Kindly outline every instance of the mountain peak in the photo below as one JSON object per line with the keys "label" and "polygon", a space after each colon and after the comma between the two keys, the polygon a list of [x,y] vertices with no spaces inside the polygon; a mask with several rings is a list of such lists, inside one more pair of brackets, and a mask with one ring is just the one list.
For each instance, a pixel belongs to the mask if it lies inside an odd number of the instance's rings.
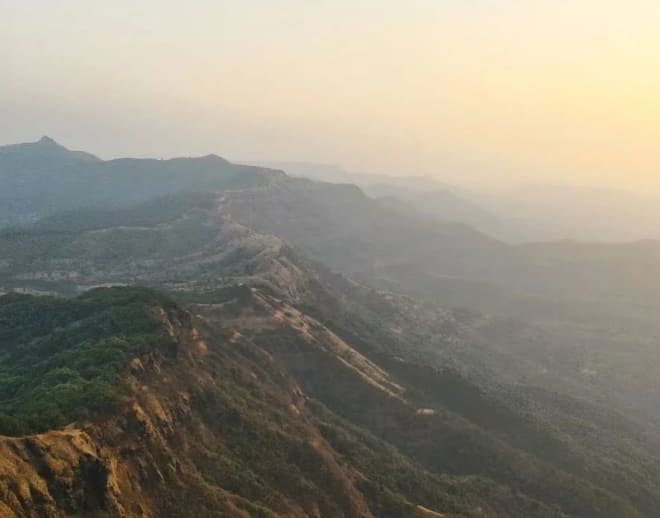
{"label": "mountain peak", "polygon": [[5,149],[16,151],[23,153],[27,153],[43,157],[45,156],[53,158],[54,156],[86,161],[99,161],[98,157],[86,152],[71,150],[45,134],[38,141],[21,144],[6,146]]}
{"label": "mountain peak", "polygon": [[216,162],[224,164],[228,164],[230,162],[224,158],[216,154],[209,154],[202,157],[200,158],[202,159],[209,162]]}
{"label": "mountain peak", "polygon": [[55,141],[55,140],[48,136],[42,136],[37,142],[37,144],[46,145],[54,145],[59,147],[63,147],[59,144]]}

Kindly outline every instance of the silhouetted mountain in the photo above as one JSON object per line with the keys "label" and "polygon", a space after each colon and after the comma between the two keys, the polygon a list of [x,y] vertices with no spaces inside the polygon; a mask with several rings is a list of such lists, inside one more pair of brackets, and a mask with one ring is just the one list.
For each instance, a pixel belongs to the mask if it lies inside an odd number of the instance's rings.
{"label": "silhouetted mountain", "polygon": [[0,147],[0,225],[28,222],[58,211],[89,207],[120,207],[174,193],[188,191],[217,191],[240,187],[266,185],[284,177],[282,172],[255,167],[236,165],[214,155],[196,158],[178,158],[167,160],[139,159],[123,159],[103,161],[87,153],[68,150],[45,136],[37,142]]}
{"label": "silhouetted mountain", "polygon": [[4,146],[0,146],[0,154],[3,160],[15,160],[19,170],[26,170],[39,164],[44,167],[49,167],[54,161],[75,162],[79,161],[96,162],[101,160],[94,155],[80,151],[72,151],[59,144],[48,136],[44,136],[36,142],[11,145]]}

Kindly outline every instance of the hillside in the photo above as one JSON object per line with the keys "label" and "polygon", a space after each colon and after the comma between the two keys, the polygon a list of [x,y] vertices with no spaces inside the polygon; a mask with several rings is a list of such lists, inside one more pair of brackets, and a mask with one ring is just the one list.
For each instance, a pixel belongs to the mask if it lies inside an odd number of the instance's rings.
{"label": "hillside", "polygon": [[[16,348],[31,349],[45,360],[40,371],[31,373],[31,380],[61,394],[57,399],[30,396],[30,405],[60,405],[61,425],[53,428],[42,413],[30,414],[31,408],[7,406],[6,382],[2,397],[2,416],[16,419],[44,433],[13,438],[0,436],[0,487],[2,516],[222,516],[243,517],[314,516],[380,517],[443,516],[561,516],[557,512],[485,480],[441,476],[425,470],[377,438],[347,423],[305,392],[279,361],[241,334],[235,319],[211,319],[191,314],[150,291],[131,289],[104,289],[70,300],[11,295],[0,298],[0,316],[17,321],[3,335]],[[343,359],[345,372],[361,369],[365,388],[377,382],[378,368],[348,350],[328,350],[313,342],[309,346]],[[105,388],[102,392],[85,391],[87,406],[78,405],[79,382],[94,383],[103,370]],[[74,356],[79,358],[75,382],[60,364]],[[22,365],[22,356],[4,356],[3,371]],[[25,320],[39,314],[43,325],[26,331]],[[139,347],[116,346],[120,341],[129,342],[136,336],[142,337]],[[236,308],[215,306],[211,312],[235,313]],[[256,309],[254,305],[237,303],[244,312]],[[114,405],[107,405],[106,394],[114,394]],[[268,321],[274,313],[251,317]],[[99,356],[98,345],[104,343],[107,353]],[[27,414],[40,421],[23,420]]]}
{"label": "hillside", "polygon": [[159,310],[166,311],[174,305],[165,298],[148,291],[126,289],[102,292],[90,292],[72,301],[51,297],[36,298],[17,294],[6,295],[0,298],[0,309],[2,361],[0,367],[0,434],[20,435],[41,432],[114,409],[121,397],[121,388],[115,382],[119,373],[131,358],[145,354],[163,341]]}
{"label": "hillside", "polygon": [[517,316],[526,311],[525,317],[541,317],[549,306],[568,314],[583,312],[590,318],[596,315],[602,319],[616,317],[653,320],[660,307],[660,269],[657,241],[600,245],[567,241],[519,245],[510,245],[492,238],[464,224],[439,221],[398,203],[370,199],[355,186],[328,184],[301,179],[293,179],[271,186],[268,190],[243,189],[219,197],[219,210],[233,220],[259,232],[276,235],[333,269],[376,285],[384,277],[396,286],[416,296],[423,295],[417,288],[431,278],[438,284],[452,284],[454,291],[435,289],[435,301],[447,306],[458,306],[464,300],[479,304],[490,298],[503,304],[479,306],[475,308]]}

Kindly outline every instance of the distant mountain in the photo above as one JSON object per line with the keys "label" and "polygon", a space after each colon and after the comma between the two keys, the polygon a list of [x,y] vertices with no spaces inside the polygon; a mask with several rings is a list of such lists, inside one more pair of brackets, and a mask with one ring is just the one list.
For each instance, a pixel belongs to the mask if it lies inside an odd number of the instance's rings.
{"label": "distant mountain", "polygon": [[362,178],[367,177],[371,178],[371,175],[363,175],[350,172],[338,165],[309,162],[260,161],[246,161],[245,163],[253,164],[264,167],[282,170],[292,177],[301,177],[333,183],[349,183],[359,185]]}
{"label": "distant mountain", "polygon": [[417,211],[408,206],[370,198],[354,185],[332,184],[294,178],[265,190],[247,189],[230,193],[220,198],[220,207],[236,221],[260,232],[277,235],[332,268],[347,274],[369,270],[387,264],[406,264],[427,265],[447,275],[487,277],[508,269],[511,276],[524,268],[512,248],[464,224],[440,221]]}
{"label": "distant mountain", "polygon": [[363,191],[372,197],[393,204],[398,201],[419,212],[434,217],[443,222],[455,222],[470,225],[483,232],[497,236],[501,225],[498,217],[465,198],[460,197],[449,188],[437,188],[429,190],[417,190],[391,184],[378,183],[365,186]]}
{"label": "distant mountain", "polygon": [[366,189],[372,186],[380,186],[401,187],[407,190],[421,191],[444,190],[451,190],[452,187],[430,176],[420,175],[394,175],[358,173],[347,170],[341,166],[330,164],[322,164],[310,162],[267,162],[256,161],[251,163],[261,166],[282,170],[294,177],[302,177],[332,183],[350,183]]}
{"label": "distant mountain", "polygon": [[53,160],[60,160],[63,162],[100,162],[101,160],[92,154],[81,151],[72,151],[59,144],[48,136],[44,136],[36,142],[2,146],[0,146],[0,156],[5,160],[15,160],[18,167],[24,170],[35,167],[39,164],[43,167],[49,167]]}
{"label": "distant mountain", "polygon": [[[162,195],[204,191],[215,194],[209,203],[218,203],[218,213],[259,233],[273,235],[300,249],[303,253],[343,273],[381,287],[385,286],[451,306],[468,304],[477,309],[529,317],[549,315],[633,315],[651,320],[660,303],[655,247],[650,243],[646,245],[614,245],[610,248],[591,247],[595,253],[586,255],[587,246],[562,245],[566,257],[559,257],[556,244],[532,246],[512,246],[492,238],[468,225],[444,221],[418,210],[421,204],[369,198],[358,187],[289,177],[282,171],[233,164],[215,156],[161,160],[122,159],[103,162],[83,153],[69,152],[46,138],[37,143],[2,148],[0,164],[12,162],[11,173],[0,167],[9,189],[0,193],[8,202],[1,207],[15,207],[18,200],[30,200],[42,214],[62,206],[103,207],[125,206]],[[162,200],[153,202],[168,208],[173,204]],[[47,156],[49,165],[44,168],[41,157]],[[17,207],[24,210],[28,203]]]}
{"label": "distant mountain", "polygon": [[[390,278],[406,268],[457,284],[464,283],[472,290],[479,284],[501,293],[502,301],[517,297],[519,302],[532,297],[548,302],[552,301],[600,309],[609,313],[620,314],[643,311],[649,319],[660,306],[660,265],[655,241],[625,244],[591,245],[569,242],[532,245],[511,245],[490,237],[468,225],[441,221],[423,214],[408,205],[371,199],[354,186],[316,182],[304,179],[291,179],[271,186],[268,190],[250,189],[238,190],[220,198],[221,210],[243,225],[263,233],[276,235],[334,269],[350,276],[359,275],[363,281],[388,269]],[[519,303],[517,311],[528,306],[528,301]],[[407,274],[398,281],[404,283],[412,278]],[[450,298],[440,302],[453,305]],[[543,304],[536,306],[540,312]],[[564,250],[563,258],[558,252]]]}
{"label": "distant mountain", "polygon": [[465,194],[470,200],[501,217],[515,233],[510,236],[519,241],[539,241],[569,239],[594,242],[616,242],[660,238],[660,195],[634,193],[623,190],[601,188],[542,185],[527,185],[518,188],[498,191],[473,191]]}
{"label": "distant mountain", "polygon": [[233,164],[215,155],[196,158],[178,158],[167,160],[141,159],[123,159],[103,161],[87,153],[69,150],[45,136],[37,142],[0,147],[0,226],[33,221],[45,215],[60,211],[89,207],[121,207],[178,192],[220,190],[240,187],[264,185],[282,178],[285,174],[273,170]]}
{"label": "distant mountain", "polygon": [[302,177],[332,183],[352,184],[359,187],[369,196],[392,204],[403,203],[420,212],[447,222],[465,223],[487,232],[496,233],[498,221],[496,216],[459,194],[457,189],[428,176],[398,176],[352,173],[339,166],[301,162],[256,162],[260,165],[280,169],[295,177]]}
{"label": "distant mountain", "polygon": [[510,242],[532,242],[569,239],[596,242],[618,242],[660,238],[660,196],[645,195],[614,189],[544,185],[528,185],[515,188],[486,189],[468,188],[458,185],[449,185],[429,176],[395,176],[352,173],[339,166],[299,162],[263,162],[262,164],[284,170],[293,176],[302,177],[334,183],[348,183],[357,185],[370,196],[376,198],[388,198],[392,203],[403,202],[419,211],[442,220],[466,223],[494,237]]}

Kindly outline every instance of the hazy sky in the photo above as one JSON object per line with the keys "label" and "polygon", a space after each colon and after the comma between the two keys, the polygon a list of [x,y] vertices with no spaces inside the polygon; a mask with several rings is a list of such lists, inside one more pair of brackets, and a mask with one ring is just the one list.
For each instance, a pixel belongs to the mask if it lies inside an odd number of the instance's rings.
{"label": "hazy sky", "polygon": [[289,0],[0,0],[0,143],[34,140],[46,133],[71,147],[83,148],[105,157],[124,155],[161,156],[215,152],[234,159],[299,160],[339,163],[353,170],[407,174],[431,173],[450,181],[521,179],[532,182],[613,185],[634,189],[660,191],[660,0]]}

